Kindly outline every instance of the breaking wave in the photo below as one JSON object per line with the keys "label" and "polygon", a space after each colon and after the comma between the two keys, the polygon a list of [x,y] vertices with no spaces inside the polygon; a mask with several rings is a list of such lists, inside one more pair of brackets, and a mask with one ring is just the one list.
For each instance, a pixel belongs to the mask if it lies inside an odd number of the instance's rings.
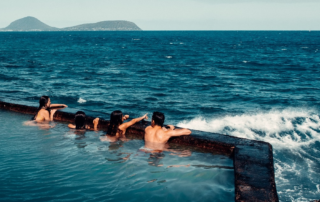
{"label": "breaking wave", "polygon": [[292,108],[283,110],[273,110],[266,112],[262,112],[251,114],[246,114],[220,117],[208,119],[202,117],[198,117],[188,121],[179,122],[178,126],[205,131],[213,132],[246,138],[265,141],[271,143],[273,146],[275,174],[276,184],[279,196],[281,201],[310,201],[316,199],[318,200],[320,196],[320,161],[319,157],[320,152],[319,148],[320,138],[320,119],[317,110],[309,109],[301,109]]}
{"label": "breaking wave", "polygon": [[270,143],[277,148],[291,148],[310,145],[310,144],[320,140],[320,118],[316,110],[308,109],[298,109],[290,108],[292,109],[277,110],[273,110],[266,112],[261,112],[253,114],[232,115],[208,119],[202,117],[198,117],[191,120],[178,123],[178,127],[186,127],[192,129],[225,134],[239,137],[265,141]]}
{"label": "breaking wave", "polygon": [[83,103],[87,102],[87,101],[81,98],[79,98],[77,102],[79,103]]}

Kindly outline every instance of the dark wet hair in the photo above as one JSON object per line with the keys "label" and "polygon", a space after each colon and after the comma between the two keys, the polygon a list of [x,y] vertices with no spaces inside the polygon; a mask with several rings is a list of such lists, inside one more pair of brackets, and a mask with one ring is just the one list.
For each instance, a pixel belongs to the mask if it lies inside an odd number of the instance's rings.
{"label": "dark wet hair", "polygon": [[152,118],[152,119],[155,123],[155,125],[159,125],[159,126],[163,127],[164,122],[165,118],[164,114],[160,112],[154,112]]}
{"label": "dark wet hair", "polygon": [[51,112],[50,108],[47,107],[47,103],[48,103],[50,98],[48,97],[50,96],[41,96],[39,102],[39,106],[36,113],[33,118],[35,120],[36,117],[41,109],[46,109],[49,113],[49,117],[51,113]]}
{"label": "dark wet hair", "polygon": [[115,136],[117,134],[118,130],[120,134],[122,131],[119,130],[119,128],[119,126],[123,123],[122,119],[123,115],[121,111],[117,110],[115,111],[113,111],[110,116],[110,123],[108,127],[107,134],[111,136]]}
{"label": "dark wet hair", "polygon": [[84,112],[82,111],[78,111],[77,113],[76,111],[75,117],[75,121],[76,129],[85,129],[86,123],[85,125],[86,120],[86,116]]}

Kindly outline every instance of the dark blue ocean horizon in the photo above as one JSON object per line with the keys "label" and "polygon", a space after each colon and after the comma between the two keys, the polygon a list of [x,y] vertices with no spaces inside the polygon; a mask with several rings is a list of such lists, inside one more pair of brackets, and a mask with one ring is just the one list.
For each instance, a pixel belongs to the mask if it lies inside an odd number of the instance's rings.
{"label": "dark blue ocean horizon", "polygon": [[273,147],[277,190],[281,201],[309,201],[313,199],[320,199],[320,54],[320,31],[144,31],[136,32],[0,32],[0,100],[37,106],[39,96],[49,95],[53,103],[62,103],[70,106],[66,111],[73,112],[81,110],[92,116],[99,116],[108,120],[111,111],[120,110],[133,117],[156,111],[165,112],[166,123],[194,129],[225,134],[270,142]]}

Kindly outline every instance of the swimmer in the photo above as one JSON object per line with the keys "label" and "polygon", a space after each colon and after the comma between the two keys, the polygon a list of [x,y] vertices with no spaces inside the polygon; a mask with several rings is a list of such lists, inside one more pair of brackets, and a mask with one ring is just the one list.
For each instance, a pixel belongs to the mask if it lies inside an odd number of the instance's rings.
{"label": "swimmer", "polygon": [[141,117],[133,119],[131,121],[123,123],[123,121],[128,119],[129,117],[129,115],[127,115],[123,116],[122,112],[118,110],[117,111],[113,111],[110,116],[110,123],[108,127],[107,133],[106,135],[101,137],[101,141],[105,141],[114,142],[118,141],[119,139],[125,141],[126,139],[125,133],[126,133],[127,128],[128,128],[138,122],[145,119],[148,119],[147,114]]}
{"label": "swimmer", "polygon": [[33,118],[31,119],[34,120],[37,122],[46,121],[53,121],[53,117],[56,111],[67,107],[67,105],[61,104],[51,104],[50,98],[47,96],[42,96],[39,101],[39,106],[37,112]]}
{"label": "swimmer", "polygon": [[[145,130],[145,137],[144,135],[145,143],[145,148],[139,150],[145,150],[145,152],[154,152],[171,151],[168,147],[167,141],[172,137],[187,135],[191,135],[191,131],[188,129],[177,129],[172,125],[168,125],[169,128],[163,127],[163,125],[165,118],[164,114],[160,112],[154,112],[152,117],[151,126],[148,126]],[[190,155],[192,154],[187,154]]]}
{"label": "swimmer", "polygon": [[92,128],[89,126],[85,124],[86,120],[86,116],[84,112],[82,111],[77,111],[75,115],[75,124],[69,124],[68,127],[72,129],[81,130],[87,130],[85,129],[97,131],[97,127],[99,122],[99,118],[95,118],[93,121],[93,123],[94,127]]}

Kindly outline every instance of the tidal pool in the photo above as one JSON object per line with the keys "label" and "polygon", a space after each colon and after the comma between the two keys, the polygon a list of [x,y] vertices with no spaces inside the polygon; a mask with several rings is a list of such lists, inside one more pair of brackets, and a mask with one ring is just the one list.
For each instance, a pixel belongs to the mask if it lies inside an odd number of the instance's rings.
{"label": "tidal pool", "polygon": [[172,151],[159,154],[146,153],[139,150],[145,143],[140,140],[132,140],[125,142],[110,143],[101,141],[100,137],[104,134],[103,130],[98,132],[90,131],[75,135],[75,131],[68,129],[65,123],[54,123],[55,127],[48,129],[44,129],[37,126],[25,126],[24,122],[32,116],[0,110],[0,157],[1,161],[0,168],[0,201],[234,201],[235,196],[234,185],[234,171],[232,158],[225,156],[198,152],[190,148],[175,146]]}

